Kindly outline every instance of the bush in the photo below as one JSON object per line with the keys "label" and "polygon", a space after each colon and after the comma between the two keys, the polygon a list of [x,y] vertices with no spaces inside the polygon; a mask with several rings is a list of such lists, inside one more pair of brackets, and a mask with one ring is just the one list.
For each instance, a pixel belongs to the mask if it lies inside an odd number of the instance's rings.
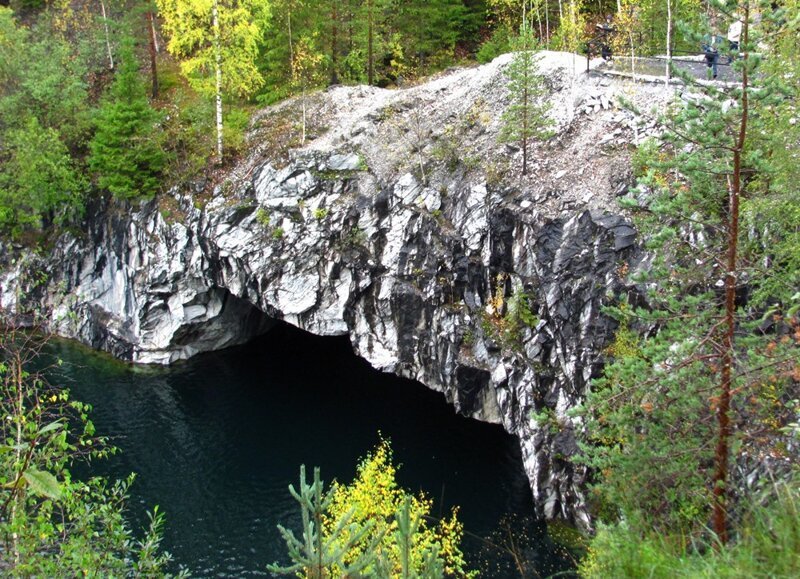
{"label": "bush", "polygon": [[200,97],[189,88],[178,88],[172,96],[164,122],[165,142],[168,146],[171,157],[165,172],[169,183],[178,183],[190,181],[206,168],[210,157],[214,151],[213,130],[213,110],[212,103]]}
{"label": "bush", "polygon": [[738,536],[727,546],[695,542],[687,544],[685,538],[652,534],[644,537],[640,536],[624,523],[600,527],[589,548],[589,553],[580,564],[579,571],[582,577],[591,578],[619,577],[688,578],[800,577],[800,488],[796,477],[792,481],[776,484],[773,490],[774,494],[766,504],[756,504],[744,515]]}
{"label": "bush", "polygon": [[242,151],[245,144],[246,133],[249,125],[250,117],[248,110],[231,106],[225,115],[223,130],[223,145],[229,156],[234,155]]}
{"label": "bush", "polygon": [[66,147],[61,141],[57,130],[42,127],[36,118],[30,117],[22,128],[10,131],[6,136],[6,144],[9,157],[0,174],[0,229],[16,237],[26,230],[35,229],[51,224],[60,225],[80,214],[83,209],[83,194],[87,185],[76,169]]}
{"label": "bush", "polygon": [[475,573],[467,571],[460,547],[463,530],[454,510],[450,518],[431,525],[432,500],[421,494],[413,495],[397,485],[390,444],[384,440],[373,452],[367,455],[358,466],[356,478],[349,484],[334,483],[330,490],[324,491],[316,468],[312,485],[305,481],[305,470],[302,466],[299,493],[290,486],[290,491],[303,508],[303,543],[297,540],[292,532],[280,527],[294,564],[288,567],[270,566],[270,571],[287,574],[300,572],[309,577],[369,576],[374,577],[440,577],[444,576],[471,577]]}
{"label": "bush", "polygon": [[476,56],[477,61],[482,64],[488,63],[497,57],[512,50],[512,39],[514,36],[511,31],[507,26],[500,26],[492,33],[491,37],[484,42],[477,51]]}
{"label": "bush", "polygon": [[49,386],[36,369],[43,365],[39,353],[43,344],[35,334],[24,334],[2,319],[0,323],[4,329],[0,336],[0,471],[0,566],[4,576],[25,577],[165,577],[170,555],[159,552],[163,517],[155,510],[150,517],[150,524],[142,541],[135,540],[123,514],[133,476],[115,483],[97,476],[85,481],[73,479],[69,469],[75,462],[103,458],[114,452],[105,439],[95,436],[93,426],[88,417],[89,407],[71,399],[68,390]]}

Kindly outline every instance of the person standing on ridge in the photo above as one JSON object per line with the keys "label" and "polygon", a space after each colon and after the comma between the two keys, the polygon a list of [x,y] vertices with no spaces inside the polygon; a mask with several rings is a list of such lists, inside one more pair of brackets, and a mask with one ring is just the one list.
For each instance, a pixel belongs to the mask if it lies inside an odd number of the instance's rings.
{"label": "person standing on ridge", "polygon": [[712,27],[712,33],[704,37],[701,46],[705,56],[706,64],[712,75],[713,79],[716,79],[718,74],[719,48],[723,39],[714,33]]}

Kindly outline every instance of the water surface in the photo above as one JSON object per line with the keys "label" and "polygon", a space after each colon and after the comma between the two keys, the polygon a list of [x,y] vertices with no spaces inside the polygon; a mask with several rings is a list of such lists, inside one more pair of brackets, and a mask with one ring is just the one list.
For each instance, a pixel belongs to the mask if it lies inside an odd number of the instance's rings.
{"label": "water surface", "polygon": [[[503,516],[530,517],[533,513],[530,490],[521,465],[518,442],[500,428],[458,416],[442,397],[419,384],[377,372],[353,356],[347,338],[316,338],[287,326],[280,326],[248,345],[199,356],[170,368],[130,367],[70,343],[53,343],[53,351],[65,361],[60,379],[72,388],[74,397],[94,405],[92,416],[99,433],[109,435],[122,453],[92,467],[115,477],[138,473],[132,490],[131,517],[137,526],[145,525],[144,511],[157,504],[166,514],[165,546],[177,562],[201,577],[265,575],[265,565],[278,560],[286,563],[285,546],[276,529],[278,523],[298,530],[300,513],[286,486],[297,481],[300,464],[321,466],[323,480],[351,481],[358,459],[375,447],[381,435],[391,440],[399,470],[398,481],[408,489],[424,491],[435,500],[434,514],[446,515],[453,505],[460,505],[460,518],[470,534],[484,537],[496,530]],[[569,558],[551,544],[541,523],[529,522],[524,529],[528,536],[526,557],[532,561],[530,577],[545,576],[570,567]],[[468,536],[464,545],[475,568],[487,557],[487,544]],[[505,576],[509,562],[490,552],[491,568],[484,576]]]}

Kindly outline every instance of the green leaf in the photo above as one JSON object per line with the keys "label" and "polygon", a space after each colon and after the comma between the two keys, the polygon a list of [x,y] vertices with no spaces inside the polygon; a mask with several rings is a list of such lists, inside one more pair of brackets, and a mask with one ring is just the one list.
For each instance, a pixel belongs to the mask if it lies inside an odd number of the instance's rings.
{"label": "green leaf", "polygon": [[59,421],[55,421],[48,424],[40,429],[38,433],[40,435],[45,434],[54,430],[59,429],[64,425]]}
{"label": "green leaf", "polygon": [[39,495],[56,500],[61,499],[61,488],[56,478],[51,473],[34,469],[30,469],[23,474],[24,478],[33,492]]}

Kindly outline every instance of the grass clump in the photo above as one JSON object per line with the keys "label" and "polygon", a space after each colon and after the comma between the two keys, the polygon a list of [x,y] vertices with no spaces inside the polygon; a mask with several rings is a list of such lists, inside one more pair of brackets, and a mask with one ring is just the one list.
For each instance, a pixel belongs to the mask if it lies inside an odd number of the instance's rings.
{"label": "grass clump", "polygon": [[654,534],[642,536],[624,522],[600,527],[579,567],[580,576],[587,578],[626,577],[675,578],[741,578],[750,577],[791,578],[800,576],[800,488],[795,476],[790,482],[775,483],[771,497],[766,504],[760,503],[750,507],[743,515],[738,534],[726,547],[713,542],[693,541],[687,544],[686,538]]}

